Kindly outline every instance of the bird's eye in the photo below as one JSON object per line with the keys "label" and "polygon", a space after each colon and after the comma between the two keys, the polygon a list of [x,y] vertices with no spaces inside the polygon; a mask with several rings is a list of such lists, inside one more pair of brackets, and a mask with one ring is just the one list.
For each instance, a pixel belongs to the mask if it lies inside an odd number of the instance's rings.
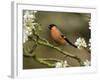
{"label": "bird's eye", "polygon": [[61,37],[64,37],[64,35],[61,35]]}

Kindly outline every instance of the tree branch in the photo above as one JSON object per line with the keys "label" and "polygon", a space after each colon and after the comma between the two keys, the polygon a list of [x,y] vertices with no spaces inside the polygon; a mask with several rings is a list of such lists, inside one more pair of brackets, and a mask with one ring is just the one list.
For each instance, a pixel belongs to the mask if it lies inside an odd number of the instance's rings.
{"label": "tree branch", "polygon": [[74,55],[65,51],[64,51],[61,49],[53,45],[48,42],[47,43],[39,41],[38,40],[38,44],[42,45],[47,46],[54,49],[58,51],[66,56],[68,56],[75,59],[79,62],[80,66],[83,66],[83,61],[82,63],[81,59]]}

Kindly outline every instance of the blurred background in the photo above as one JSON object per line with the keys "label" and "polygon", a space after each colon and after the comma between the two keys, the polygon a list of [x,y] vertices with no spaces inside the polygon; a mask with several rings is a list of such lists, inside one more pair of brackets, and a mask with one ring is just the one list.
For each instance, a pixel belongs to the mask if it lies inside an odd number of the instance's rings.
{"label": "blurred background", "polygon": [[[56,24],[57,26],[64,35],[74,44],[77,38],[82,37],[84,38],[87,44],[88,45],[90,37],[91,37],[91,33],[89,27],[89,23],[88,23],[91,18],[91,14],[89,13],[76,13],[64,12],[60,12],[38,11],[36,14],[36,22],[37,22],[41,25],[42,29],[42,31],[40,35],[42,37],[49,41],[50,43],[72,54],[76,55],[80,58],[81,58],[82,61],[85,61],[86,59],[90,61],[91,57],[91,54],[89,53],[84,49],[76,49],[71,46],[67,44],[66,46],[57,46],[57,45],[52,39],[50,35],[50,31],[48,27],[51,24]],[[50,48],[46,46],[40,45],[38,45],[34,52],[38,57],[43,58],[55,58],[63,60],[63,59],[67,59],[69,65],[71,65],[73,67],[79,66],[79,62],[78,64],[77,60],[70,58],[71,57],[64,58],[64,55],[54,49]],[[42,68],[49,68],[46,65],[42,64],[41,64],[32,58],[31,57],[27,57],[23,56],[23,69],[27,69]],[[26,52],[28,53],[34,43],[33,41],[27,41],[23,46]]]}

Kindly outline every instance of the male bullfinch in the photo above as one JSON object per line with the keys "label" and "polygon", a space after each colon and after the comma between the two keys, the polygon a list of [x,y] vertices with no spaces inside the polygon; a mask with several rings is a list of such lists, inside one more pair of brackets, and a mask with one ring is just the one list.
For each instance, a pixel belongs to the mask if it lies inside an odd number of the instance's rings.
{"label": "male bullfinch", "polygon": [[49,27],[51,36],[54,41],[60,45],[66,45],[66,41],[67,42],[72,46],[76,48],[78,47],[76,46],[69,41],[60,31],[55,24],[50,24]]}

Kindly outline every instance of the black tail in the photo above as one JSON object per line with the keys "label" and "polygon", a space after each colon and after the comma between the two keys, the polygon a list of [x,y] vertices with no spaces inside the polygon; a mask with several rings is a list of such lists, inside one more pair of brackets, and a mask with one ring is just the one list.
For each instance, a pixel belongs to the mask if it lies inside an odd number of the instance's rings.
{"label": "black tail", "polygon": [[64,38],[70,45],[76,48],[77,48],[77,46],[73,44],[66,38]]}

